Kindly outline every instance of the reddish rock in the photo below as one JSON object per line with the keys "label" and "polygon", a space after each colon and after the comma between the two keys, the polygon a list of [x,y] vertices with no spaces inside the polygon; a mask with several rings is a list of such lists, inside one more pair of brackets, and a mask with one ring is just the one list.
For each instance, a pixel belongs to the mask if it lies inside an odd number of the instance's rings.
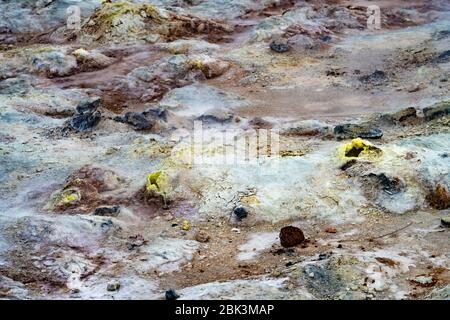
{"label": "reddish rock", "polygon": [[438,184],[435,190],[429,194],[428,199],[429,202],[432,207],[439,210],[444,210],[450,208],[450,193],[444,185],[440,184]]}
{"label": "reddish rock", "polygon": [[288,226],[282,228],[279,235],[281,244],[284,247],[292,247],[297,245],[300,244],[305,241],[305,238],[303,233],[302,230],[296,227],[292,226]]}
{"label": "reddish rock", "polygon": [[327,227],[325,230],[325,232],[330,233],[337,233],[337,229],[333,227]]}

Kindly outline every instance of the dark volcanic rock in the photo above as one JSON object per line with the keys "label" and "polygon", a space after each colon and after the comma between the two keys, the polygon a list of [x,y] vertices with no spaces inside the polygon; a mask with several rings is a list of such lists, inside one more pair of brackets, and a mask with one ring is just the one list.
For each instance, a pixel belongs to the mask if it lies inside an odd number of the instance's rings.
{"label": "dark volcanic rock", "polygon": [[279,235],[281,244],[284,247],[292,247],[297,245],[305,241],[305,238],[303,233],[302,230],[296,227],[291,226],[287,226],[282,228]]}
{"label": "dark volcanic rock", "polygon": [[77,114],[70,119],[68,123],[68,126],[78,132],[83,132],[91,129],[99,123],[101,119],[101,113],[97,109],[101,103],[101,98],[90,98],[80,102],[76,108]]}
{"label": "dark volcanic rock", "polygon": [[100,207],[95,209],[94,214],[94,215],[101,216],[105,216],[116,217],[119,215],[120,211],[120,206],[116,205],[115,206],[109,207]]}
{"label": "dark volcanic rock", "polygon": [[424,116],[426,120],[433,120],[450,114],[450,101],[445,101],[436,104],[430,107],[424,108],[423,111]]}
{"label": "dark volcanic rock", "polygon": [[155,124],[155,122],[153,119],[149,119],[144,113],[128,112],[122,117],[116,117],[115,120],[124,123],[126,123],[132,126],[137,130],[148,130],[152,129]]}
{"label": "dark volcanic rock", "polygon": [[376,183],[380,189],[391,195],[399,193],[403,189],[403,185],[399,178],[394,177],[394,178],[389,177],[384,174],[385,173],[377,174],[371,173],[366,177]]}
{"label": "dark volcanic rock", "polygon": [[94,98],[86,99],[80,102],[76,108],[77,113],[80,114],[91,114],[97,111],[97,110],[101,103],[101,99],[97,97],[98,98]]}
{"label": "dark volcanic rock", "polygon": [[165,299],[168,300],[175,300],[179,298],[180,297],[176,292],[174,289],[170,289],[165,292]]}
{"label": "dark volcanic rock", "polygon": [[168,113],[168,112],[166,109],[158,107],[159,108],[152,108],[147,110],[142,114],[146,117],[150,117],[155,119],[159,119],[163,121],[167,121]]}
{"label": "dark volcanic rock", "polygon": [[368,75],[366,75],[359,77],[359,81],[365,84],[378,84],[387,80],[387,76],[385,72],[380,70],[377,70],[372,73]]}
{"label": "dark volcanic rock", "polygon": [[276,52],[281,53],[289,51],[290,47],[286,40],[278,39],[277,40],[273,40],[270,44],[270,49]]}
{"label": "dark volcanic rock", "polygon": [[378,139],[383,136],[383,132],[378,128],[366,125],[350,124],[344,124],[338,125],[334,128],[334,135],[339,139],[352,139],[356,138],[371,139]]}
{"label": "dark volcanic rock", "polygon": [[450,216],[445,216],[441,218],[441,225],[448,228],[450,227]]}
{"label": "dark volcanic rock", "polygon": [[233,212],[239,221],[247,217],[248,215],[248,214],[247,210],[243,207],[236,207]]}
{"label": "dark volcanic rock", "polygon": [[77,131],[77,132],[81,132],[89,130],[96,126],[100,121],[101,119],[101,112],[97,111],[93,113],[89,113],[81,114],[77,115],[72,118],[69,123],[70,127]]}

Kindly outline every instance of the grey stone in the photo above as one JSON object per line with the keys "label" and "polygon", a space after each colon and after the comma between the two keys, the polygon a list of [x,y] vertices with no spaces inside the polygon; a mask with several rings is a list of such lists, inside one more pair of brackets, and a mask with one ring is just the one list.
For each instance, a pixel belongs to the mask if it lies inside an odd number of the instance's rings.
{"label": "grey stone", "polygon": [[131,125],[134,129],[139,130],[147,130],[152,129],[153,125],[154,127],[155,121],[153,120],[148,118],[144,113],[128,112],[122,117],[116,117],[115,120],[121,122]]}
{"label": "grey stone", "polygon": [[100,207],[95,209],[94,214],[94,215],[101,216],[105,216],[116,217],[119,215],[120,211],[120,206],[116,205],[115,206],[109,207]]}
{"label": "grey stone", "polygon": [[73,117],[69,122],[70,127],[77,131],[78,132],[83,132],[91,129],[97,125],[100,122],[101,118],[101,113],[99,111],[92,113],[80,114]]}
{"label": "grey stone", "polygon": [[270,49],[274,51],[279,53],[283,53],[289,51],[290,47],[287,41],[286,40],[276,39],[278,40],[273,40],[270,44]]}
{"label": "grey stone", "polygon": [[334,128],[334,135],[339,139],[352,139],[356,138],[371,139],[380,139],[383,135],[383,131],[375,127],[369,125],[349,124],[342,124],[338,125]]}
{"label": "grey stone", "polygon": [[121,286],[119,282],[115,281],[108,283],[107,286],[107,291],[117,291],[119,290]]}
{"label": "grey stone", "polygon": [[101,103],[101,99],[97,97],[98,98],[93,98],[85,99],[80,102],[76,108],[77,113],[80,114],[91,114],[97,110]]}
{"label": "grey stone", "polygon": [[444,101],[442,102],[436,103],[435,105],[428,107],[424,108],[423,111],[424,116],[426,120],[433,120],[450,114],[450,101]]}

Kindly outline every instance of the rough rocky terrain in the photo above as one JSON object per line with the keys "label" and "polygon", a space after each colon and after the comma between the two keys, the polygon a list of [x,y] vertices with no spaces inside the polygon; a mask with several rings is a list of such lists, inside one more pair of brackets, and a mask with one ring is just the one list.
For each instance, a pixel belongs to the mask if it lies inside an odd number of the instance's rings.
{"label": "rough rocky terrain", "polygon": [[[450,201],[450,2],[445,0],[418,1],[270,0],[145,0],[128,1],[72,0],[0,0],[0,299],[163,299],[171,288],[182,299],[450,299],[449,249]],[[381,6],[381,30],[368,30],[366,10],[369,5]],[[67,27],[67,7],[78,4],[81,13],[80,30]],[[196,138],[201,121],[203,139]],[[222,144],[224,133],[232,137]]]}

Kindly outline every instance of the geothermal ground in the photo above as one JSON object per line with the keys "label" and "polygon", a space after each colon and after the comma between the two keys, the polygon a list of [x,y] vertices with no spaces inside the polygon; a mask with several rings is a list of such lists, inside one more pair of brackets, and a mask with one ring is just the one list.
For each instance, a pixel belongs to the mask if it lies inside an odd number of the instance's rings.
{"label": "geothermal ground", "polygon": [[[73,0],[0,0],[0,297],[7,299],[164,299],[171,288],[182,299],[449,299],[450,293],[450,78],[450,2],[445,0],[420,1],[156,0],[127,1]],[[379,5],[382,25],[374,31],[367,27],[367,6]],[[298,228],[286,235],[279,231],[289,225]]]}

